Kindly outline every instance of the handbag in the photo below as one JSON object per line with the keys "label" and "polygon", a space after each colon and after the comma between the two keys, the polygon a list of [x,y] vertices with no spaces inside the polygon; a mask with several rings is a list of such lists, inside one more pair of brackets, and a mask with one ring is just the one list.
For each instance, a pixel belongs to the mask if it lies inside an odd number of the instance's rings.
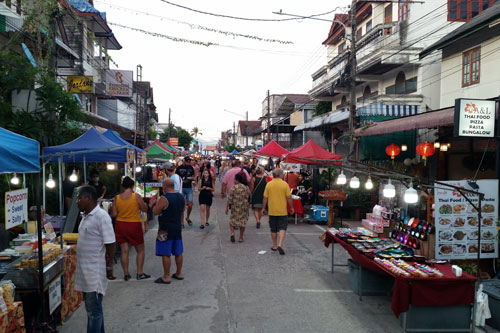
{"label": "handbag", "polygon": [[158,241],[163,242],[167,241],[168,235],[168,231],[166,230],[158,230],[157,239]]}

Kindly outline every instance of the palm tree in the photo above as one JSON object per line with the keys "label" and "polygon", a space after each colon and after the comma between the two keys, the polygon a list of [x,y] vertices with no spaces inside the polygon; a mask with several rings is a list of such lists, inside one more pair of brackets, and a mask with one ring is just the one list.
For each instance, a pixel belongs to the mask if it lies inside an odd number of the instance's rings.
{"label": "palm tree", "polygon": [[198,127],[194,127],[191,131],[190,134],[196,138],[199,136],[197,135],[203,135]]}

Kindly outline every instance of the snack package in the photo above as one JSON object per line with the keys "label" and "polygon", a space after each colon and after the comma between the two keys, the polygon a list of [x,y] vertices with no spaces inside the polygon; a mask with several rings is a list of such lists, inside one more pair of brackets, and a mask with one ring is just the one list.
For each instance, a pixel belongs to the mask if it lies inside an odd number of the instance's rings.
{"label": "snack package", "polygon": [[3,296],[0,296],[0,312],[7,312],[8,309],[5,301],[4,300]]}
{"label": "snack package", "polygon": [[14,301],[15,292],[14,289],[15,287],[13,283],[9,280],[5,281],[1,281],[0,284],[2,290],[3,296],[3,298],[7,306],[13,305]]}

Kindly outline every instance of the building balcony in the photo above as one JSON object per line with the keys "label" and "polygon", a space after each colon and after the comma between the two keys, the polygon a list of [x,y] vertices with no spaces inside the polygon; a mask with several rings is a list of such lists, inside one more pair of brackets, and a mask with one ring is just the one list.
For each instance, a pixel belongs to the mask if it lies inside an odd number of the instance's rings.
{"label": "building balcony", "polygon": [[377,25],[358,41],[356,47],[357,69],[358,75],[380,75],[385,73],[408,62],[414,58],[418,59],[418,55],[422,48],[416,47],[409,47],[405,46],[406,35],[406,31],[401,30],[398,22],[392,22]]}
{"label": "building balcony", "polygon": [[349,52],[343,52],[330,60],[327,65],[324,66],[317,71],[312,75],[313,81],[313,86],[309,93],[313,98],[320,100],[330,100],[334,96],[333,85],[336,81],[340,79],[342,75],[345,71],[349,56]]}
{"label": "building balcony", "polygon": [[379,94],[367,97],[358,100],[356,106],[358,116],[376,116],[399,117],[414,115],[421,112],[423,104],[423,95],[417,94]]}

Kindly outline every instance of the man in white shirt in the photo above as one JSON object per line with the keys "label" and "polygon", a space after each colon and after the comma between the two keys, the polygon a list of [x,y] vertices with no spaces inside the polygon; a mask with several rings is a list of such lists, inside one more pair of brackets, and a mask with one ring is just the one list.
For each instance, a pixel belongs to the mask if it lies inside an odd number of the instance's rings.
{"label": "man in white shirt", "polygon": [[115,237],[110,215],[97,205],[97,191],[91,186],[87,185],[81,187],[79,191],[77,204],[79,209],[85,213],[79,227],[79,237],[77,247],[77,258],[75,280],[75,290],[82,291],[88,318],[87,333],[100,333],[104,332],[104,321],[102,305],[102,301],[107,288],[107,279],[113,279],[112,272],[113,261],[115,252]]}
{"label": "man in white shirt", "polygon": [[163,169],[164,169],[168,177],[174,180],[174,191],[182,194],[182,181],[181,177],[177,174],[175,172],[175,165],[170,162],[165,162],[163,165]]}

